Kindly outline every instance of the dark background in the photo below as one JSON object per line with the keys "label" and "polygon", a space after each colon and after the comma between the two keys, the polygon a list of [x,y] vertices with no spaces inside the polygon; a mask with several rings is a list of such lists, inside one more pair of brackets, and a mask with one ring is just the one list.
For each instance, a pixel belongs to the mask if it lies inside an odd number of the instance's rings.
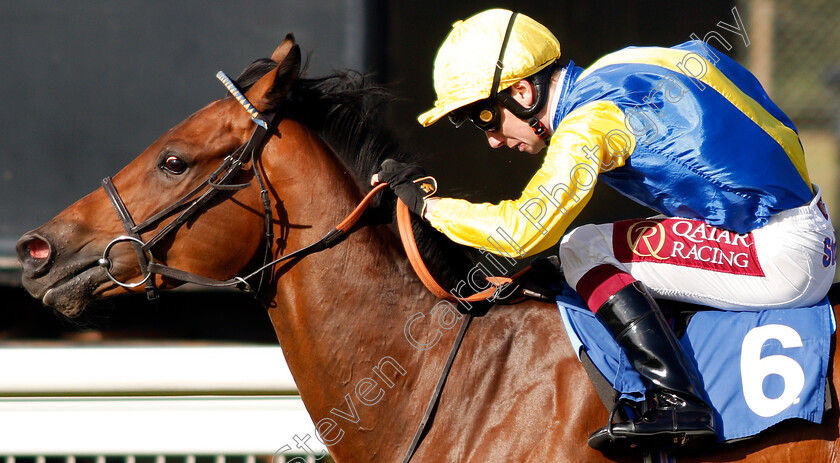
{"label": "dark background", "polygon": [[[80,197],[98,187],[101,179],[118,171],[168,128],[225,92],[213,75],[221,69],[234,76],[255,58],[269,56],[287,32],[293,32],[308,59],[311,76],[346,67],[370,73],[399,97],[390,110],[395,127],[412,149],[426,156],[425,167],[440,180],[441,194],[488,202],[515,197],[541,162],[541,157],[507,150],[490,150],[481,131],[466,126],[456,130],[445,121],[423,130],[415,117],[433,105],[432,66],[436,50],[454,22],[491,7],[514,8],[546,25],[560,40],[564,57],[584,67],[606,53],[630,45],[671,45],[688,40],[692,32],[702,36],[720,21],[732,22],[732,2],[612,1],[503,1],[499,2],[459,1],[387,2],[383,0],[257,1],[56,1],[24,2],[0,0],[0,220],[0,339],[58,338],[99,339],[104,336],[236,340],[272,342],[273,336],[264,314],[247,296],[227,293],[172,293],[150,304],[141,297],[120,298],[93,308],[84,320],[64,321],[23,294],[12,255],[16,237],[46,221]],[[600,189],[576,223],[601,222],[650,214],[604,187]]]}

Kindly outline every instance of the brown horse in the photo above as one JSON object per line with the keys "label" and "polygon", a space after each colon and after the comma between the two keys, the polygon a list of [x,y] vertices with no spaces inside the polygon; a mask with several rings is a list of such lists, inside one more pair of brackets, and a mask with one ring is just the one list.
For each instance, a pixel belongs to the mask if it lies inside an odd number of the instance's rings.
{"label": "brown horse", "polygon": [[[429,294],[412,271],[389,223],[393,215],[393,196],[385,196],[341,242],[323,251],[277,264],[258,294],[268,311],[307,410],[336,462],[399,462],[408,448],[442,368],[457,330],[458,313]],[[242,186],[222,191],[149,250],[155,262],[217,280],[246,275],[262,265],[266,222],[256,176],[263,180],[269,193],[275,258],[302,248],[331,230],[362,198],[367,180],[384,158],[412,159],[387,133],[377,111],[384,95],[352,73],[311,80],[299,76],[300,52],[290,35],[268,60],[256,61],[237,81],[257,111],[278,113],[259,155],[248,161],[232,180]],[[474,319],[456,358],[431,424],[411,461],[551,461],[563,462],[640,461],[633,455],[605,455],[586,446],[587,434],[605,424],[608,415],[568,342],[555,304],[527,302],[518,305],[493,307],[485,316]],[[18,245],[26,286],[32,295],[70,317],[79,314],[90,301],[127,292],[108,278],[104,264],[118,281],[138,283],[143,277],[132,242],[116,242],[99,265],[106,247],[126,232],[102,187],[78,201],[48,223],[22,237]],[[203,183],[223,160],[249,139],[255,124],[235,98],[216,100],[167,132],[113,178],[113,182],[132,218],[149,218]],[[784,423],[752,440],[699,455],[680,457],[680,461],[840,461],[838,441],[838,408],[836,402],[821,426],[797,421]],[[476,261],[424,225],[415,225],[422,252],[437,276],[455,287]],[[146,242],[189,204],[183,204],[139,233]],[[157,274],[152,279],[158,288],[172,288],[180,283],[177,279]]]}

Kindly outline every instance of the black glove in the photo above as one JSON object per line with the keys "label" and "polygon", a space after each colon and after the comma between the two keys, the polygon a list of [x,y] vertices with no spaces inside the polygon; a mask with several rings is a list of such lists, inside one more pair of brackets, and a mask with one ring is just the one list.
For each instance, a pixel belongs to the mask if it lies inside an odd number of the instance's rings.
{"label": "black glove", "polygon": [[408,207],[410,211],[422,218],[425,211],[425,199],[433,195],[437,189],[437,183],[435,179],[428,175],[419,165],[402,163],[388,158],[381,164],[381,169],[377,174],[380,182],[386,182],[394,192]]}

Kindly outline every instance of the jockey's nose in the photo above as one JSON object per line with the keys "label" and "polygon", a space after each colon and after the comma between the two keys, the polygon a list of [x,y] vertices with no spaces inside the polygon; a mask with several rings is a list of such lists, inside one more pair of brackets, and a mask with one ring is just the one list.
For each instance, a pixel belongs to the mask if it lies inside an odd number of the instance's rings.
{"label": "jockey's nose", "polygon": [[35,234],[26,234],[17,242],[16,249],[18,258],[22,265],[24,275],[31,278],[36,277],[46,272],[49,268],[52,255],[52,248],[49,242],[45,239]]}
{"label": "jockey's nose", "polygon": [[504,141],[496,132],[485,131],[490,147],[495,149],[504,146]]}

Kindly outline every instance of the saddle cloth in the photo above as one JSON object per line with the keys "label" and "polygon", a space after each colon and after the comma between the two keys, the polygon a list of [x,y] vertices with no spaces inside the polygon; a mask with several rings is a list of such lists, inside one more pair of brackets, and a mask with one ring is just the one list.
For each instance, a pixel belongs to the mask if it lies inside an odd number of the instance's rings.
{"label": "saddle cloth", "polygon": [[[836,326],[831,306],[827,298],[813,307],[743,312],[712,310],[697,312],[691,319],[680,341],[688,355],[693,357],[701,374],[707,395],[706,399],[715,410],[719,441],[726,441],[750,437],[775,424],[791,418],[800,418],[820,424],[825,410],[826,373],[829,364],[831,338]],[[637,402],[644,401],[645,389],[640,377],[631,366],[616,342],[576,293],[567,286],[556,300],[571,342],[580,359],[580,349],[585,349],[592,362],[622,398]]]}

